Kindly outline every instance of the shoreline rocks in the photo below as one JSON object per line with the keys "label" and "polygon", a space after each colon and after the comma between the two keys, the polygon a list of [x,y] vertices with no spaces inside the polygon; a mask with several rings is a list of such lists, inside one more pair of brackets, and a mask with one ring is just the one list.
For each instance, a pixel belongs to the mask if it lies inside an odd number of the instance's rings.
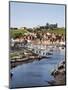
{"label": "shoreline rocks", "polygon": [[40,60],[44,58],[48,59],[52,57],[49,56],[31,56],[29,57],[17,59],[11,61],[11,68],[13,68],[24,63],[28,63],[32,62],[36,60]]}
{"label": "shoreline rocks", "polygon": [[59,65],[51,74],[53,76],[54,76],[55,85],[65,85],[65,73],[66,75],[65,66],[65,61],[62,61]]}

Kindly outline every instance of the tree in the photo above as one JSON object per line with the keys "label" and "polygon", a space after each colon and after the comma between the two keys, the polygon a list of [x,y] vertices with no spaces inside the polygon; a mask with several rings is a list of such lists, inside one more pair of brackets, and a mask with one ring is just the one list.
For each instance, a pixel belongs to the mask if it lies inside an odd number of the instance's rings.
{"label": "tree", "polygon": [[14,36],[14,38],[18,38],[22,37],[22,33],[20,31],[19,33],[15,33]]}
{"label": "tree", "polygon": [[57,22],[55,25],[55,28],[59,27],[58,26]]}
{"label": "tree", "polygon": [[31,28],[27,29],[29,32],[33,32],[33,30],[34,29]]}
{"label": "tree", "polygon": [[49,29],[49,23],[46,23],[46,27],[44,28]]}
{"label": "tree", "polygon": [[52,31],[54,29],[54,25],[50,24],[52,25],[49,26]]}

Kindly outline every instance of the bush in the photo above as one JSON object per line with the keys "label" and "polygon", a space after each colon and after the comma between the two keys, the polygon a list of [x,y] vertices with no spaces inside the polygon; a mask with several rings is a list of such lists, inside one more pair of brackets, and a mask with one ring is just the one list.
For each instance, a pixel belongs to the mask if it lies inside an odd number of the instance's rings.
{"label": "bush", "polygon": [[20,38],[20,37],[24,36],[25,33],[29,33],[28,32],[27,30],[20,30],[22,29],[15,30],[11,30],[10,28],[10,37],[16,38]]}

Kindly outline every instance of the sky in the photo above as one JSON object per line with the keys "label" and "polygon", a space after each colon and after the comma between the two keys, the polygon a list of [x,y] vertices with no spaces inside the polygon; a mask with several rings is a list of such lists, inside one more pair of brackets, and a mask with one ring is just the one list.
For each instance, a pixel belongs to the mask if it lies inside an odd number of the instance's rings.
{"label": "sky", "polygon": [[35,27],[39,25],[39,26],[46,25],[47,21],[49,24],[56,24],[57,22],[58,26],[59,27],[65,27],[65,6],[63,5],[59,5],[45,4],[30,3],[24,3],[16,2],[18,3],[14,2],[10,2],[10,27],[26,27],[30,28]]}

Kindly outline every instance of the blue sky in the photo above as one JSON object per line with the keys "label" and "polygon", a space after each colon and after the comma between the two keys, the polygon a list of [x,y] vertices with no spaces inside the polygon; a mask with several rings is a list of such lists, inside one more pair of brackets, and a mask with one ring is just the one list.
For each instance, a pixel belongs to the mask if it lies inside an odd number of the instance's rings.
{"label": "blue sky", "polygon": [[18,3],[12,2],[10,4],[10,19],[11,23],[10,21],[10,27],[30,27],[28,28],[33,27],[34,27],[38,25],[46,25],[47,22],[51,24],[56,23],[58,23],[58,26],[61,27],[65,27],[65,6],[63,5],[58,5],[44,4],[29,3],[20,3],[16,2]]}

